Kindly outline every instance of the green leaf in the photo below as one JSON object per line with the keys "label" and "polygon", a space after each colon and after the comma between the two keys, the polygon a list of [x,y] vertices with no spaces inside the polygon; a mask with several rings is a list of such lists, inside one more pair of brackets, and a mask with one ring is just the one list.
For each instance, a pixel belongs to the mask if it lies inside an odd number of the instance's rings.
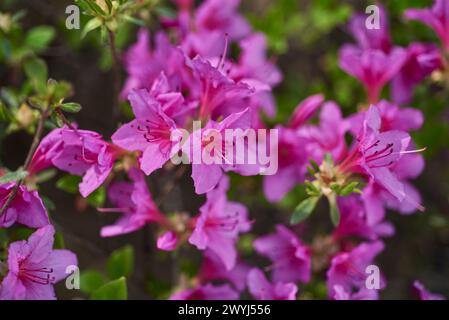
{"label": "green leaf", "polygon": [[299,223],[303,221],[309,216],[310,216],[313,211],[315,208],[320,198],[319,196],[313,196],[315,197],[310,197],[304,200],[296,207],[294,212],[291,217],[290,222],[290,224],[295,224]]}
{"label": "green leaf", "polygon": [[78,186],[81,181],[81,177],[76,176],[72,175],[65,175],[56,182],[56,187],[66,192],[74,194],[78,193]]}
{"label": "green leaf", "polygon": [[139,19],[136,18],[129,15],[124,15],[123,18],[124,20],[134,24],[140,26],[144,27],[145,26],[145,22],[143,20]]}
{"label": "green leaf", "polygon": [[94,18],[88,21],[83,29],[81,36],[81,38],[83,38],[90,32],[94,30],[102,25],[102,21],[98,18]]}
{"label": "green leaf", "polygon": [[114,279],[120,277],[124,276],[125,277],[129,277],[132,272],[134,268],[134,248],[130,245],[123,246],[124,247],[114,251],[109,258],[107,264],[107,269],[109,277]]}
{"label": "green leaf", "polygon": [[55,234],[54,249],[63,249],[65,248],[65,244],[63,236],[61,232],[56,232]]}
{"label": "green leaf", "polygon": [[127,300],[127,289],[126,280],[125,276],[120,278],[112,281],[102,286],[93,292],[91,296],[91,300]]}
{"label": "green leaf", "polygon": [[46,89],[46,86],[48,74],[47,67],[44,61],[38,58],[32,58],[25,61],[24,66],[24,70],[27,76],[30,80],[34,87],[36,91],[40,93],[44,93]]}
{"label": "green leaf", "polygon": [[60,105],[60,107],[63,111],[71,113],[75,113],[79,112],[82,108],[80,104],[72,102],[68,102],[70,103],[65,103]]}
{"label": "green leaf", "polygon": [[80,278],[80,290],[81,290],[86,293],[90,294],[105,284],[107,281],[106,277],[102,274],[96,271],[92,270],[87,270],[89,271],[82,272]]}
{"label": "green leaf", "polygon": [[86,198],[87,202],[93,207],[97,208],[98,207],[102,207],[104,204],[106,200],[106,191],[104,187],[105,186],[101,186],[92,193]]}
{"label": "green leaf", "polygon": [[24,178],[28,175],[28,172],[20,169],[18,170],[13,172],[9,172],[4,175],[0,177],[0,184],[2,184],[6,183],[20,180]]}
{"label": "green leaf", "polygon": [[329,202],[330,212],[330,217],[332,222],[334,226],[338,226],[340,221],[340,212],[337,203],[336,199],[336,195],[337,194],[333,193],[327,197]]}
{"label": "green leaf", "polygon": [[340,190],[339,195],[343,196],[347,196],[352,193],[355,192],[356,188],[358,184],[358,182],[356,181],[354,181],[348,184]]}
{"label": "green leaf", "polygon": [[48,44],[52,41],[55,35],[55,30],[50,26],[39,26],[32,29],[28,32],[24,41],[24,45],[28,48],[39,53],[40,52],[47,48]]}

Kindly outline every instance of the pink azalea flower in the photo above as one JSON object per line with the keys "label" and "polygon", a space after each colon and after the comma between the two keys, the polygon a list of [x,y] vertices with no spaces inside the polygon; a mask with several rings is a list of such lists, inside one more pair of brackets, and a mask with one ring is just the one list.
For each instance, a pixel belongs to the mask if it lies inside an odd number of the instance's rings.
{"label": "pink azalea flower", "polygon": [[[249,231],[250,225],[247,219],[247,209],[241,204],[227,200],[225,192],[221,186],[218,187],[219,192],[211,192],[207,194],[207,201],[200,209],[200,214],[195,220],[195,227],[189,239],[189,243],[195,246],[200,250],[209,249],[217,255],[223,263],[227,270],[232,270],[236,264],[237,256],[236,244],[239,233]],[[221,183],[228,184],[227,179],[223,179]]]}
{"label": "pink azalea flower", "polygon": [[363,202],[359,196],[351,195],[350,196],[338,198],[338,205],[341,215],[339,224],[332,234],[335,239],[340,239],[346,237],[356,236],[368,239],[369,240],[375,240],[379,237],[386,236],[390,236],[394,234],[394,227],[389,223],[368,218]]}
{"label": "pink azalea flower", "polygon": [[86,197],[101,185],[108,176],[112,169],[116,154],[118,150],[108,143],[103,140],[101,135],[95,132],[86,130],[70,129],[66,127],[55,129],[43,138],[36,152],[31,165],[32,171],[41,170],[51,164],[59,169],[74,175],[83,176],[83,179],[79,186],[80,193],[84,197]]}
{"label": "pink azalea flower", "polygon": [[320,113],[319,120],[319,125],[304,125],[298,128],[297,132],[300,137],[306,139],[306,143],[305,148],[309,158],[314,159],[317,163],[321,163],[325,155],[330,153],[335,161],[338,161],[347,153],[345,135],[349,128],[347,121],[344,120],[342,113],[338,105],[334,101],[329,101],[324,104]]}
{"label": "pink azalea flower", "polygon": [[[365,282],[368,275],[366,272],[366,267],[372,264],[375,257],[384,249],[384,244],[380,241],[369,243],[363,243],[348,252],[341,252],[332,258],[331,265],[327,272],[327,284],[329,297],[334,297],[336,293],[335,288],[338,285],[337,290],[341,292],[346,292],[351,295],[355,289],[356,292],[365,287]],[[380,284],[382,289],[385,286],[384,282],[381,278]]]}
{"label": "pink azalea flower", "polygon": [[170,300],[237,300],[239,297],[239,295],[229,284],[219,285],[205,284],[207,285],[197,287],[197,288],[185,290],[174,294],[170,297]]}
{"label": "pink azalea flower", "polygon": [[[45,226],[50,223],[45,207],[37,191],[30,191],[23,185],[21,185],[16,195],[11,203],[0,218],[0,227],[6,228],[11,226],[16,222],[32,228],[37,228]],[[0,207],[3,207],[14,187],[16,183],[7,183],[0,186]]]}
{"label": "pink azalea flower", "polygon": [[377,300],[378,298],[378,292],[375,290],[368,289],[364,288],[362,288],[358,291],[353,293],[348,292],[343,286],[339,285],[335,285],[334,287],[334,291],[335,293],[333,297],[334,300]]}
{"label": "pink azalea flower", "polygon": [[414,289],[417,293],[421,301],[422,300],[445,300],[447,299],[443,296],[439,294],[435,294],[428,291],[421,282],[417,281],[414,281],[413,286]]}
{"label": "pink azalea flower", "polygon": [[227,270],[224,264],[219,257],[219,256],[211,251],[207,250],[204,254],[199,275],[201,282],[207,282],[217,280],[224,280],[228,281],[240,292],[244,290],[246,286],[246,280],[248,272],[250,268],[243,263],[238,261],[232,270]]}
{"label": "pink azalea flower", "polygon": [[167,35],[163,32],[158,32],[155,36],[155,47],[152,49],[150,45],[150,36],[147,30],[141,29],[138,34],[137,42],[126,52],[124,59],[125,67],[128,73],[128,77],[122,90],[121,95],[121,99],[126,99],[133,89],[146,89],[150,90],[154,80],[159,76],[162,71],[166,74],[171,90],[177,91],[186,90],[193,93],[196,89],[190,85],[193,83],[191,69],[188,65],[188,59],[180,48],[175,47],[171,45]]}
{"label": "pink azalea flower", "polygon": [[192,64],[199,80],[200,90],[200,105],[199,118],[203,120],[212,119],[216,120],[219,116],[226,117],[234,113],[241,112],[247,108],[251,97],[254,93],[254,88],[242,82],[236,82],[227,75],[223,73],[224,57],[219,61],[217,67],[212,66],[210,62],[198,56],[193,59]]}
{"label": "pink azalea flower", "polygon": [[117,182],[109,186],[108,195],[115,208],[103,208],[98,210],[102,212],[121,212],[123,215],[112,225],[101,228],[101,237],[107,237],[121,235],[136,231],[148,223],[153,222],[164,224],[166,220],[165,216],[161,213],[155,204],[149,191],[144,177],[141,171],[134,168],[129,171],[129,176],[133,183],[123,182]]}
{"label": "pink azalea flower", "polygon": [[171,251],[175,250],[178,242],[178,238],[175,232],[171,231],[167,231],[162,234],[157,240],[157,248],[161,250],[167,251]]}
{"label": "pink azalea flower", "polygon": [[434,4],[432,8],[418,9],[409,9],[405,11],[404,15],[406,19],[413,20],[417,20],[425,24],[434,30],[440,39],[442,43],[446,50],[449,50],[449,2],[446,0],[435,0]]}
{"label": "pink azalea flower", "polygon": [[53,285],[67,276],[66,271],[67,266],[77,266],[77,258],[73,253],[67,250],[53,250],[54,235],[55,231],[53,226],[49,225],[39,229],[32,234],[27,241],[19,241],[11,243],[8,250],[8,265],[9,271],[6,277],[4,278],[0,288],[0,299],[9,300],[52,300],[56,298]]}
{"label": "pink azalea flower", "polygon": [[[247,151],[252,152],[252,149],[247,146],[242,151],[244,154],[237,154],[237,150],[234,150],[233,143],[225,134],[225,130],[230,129],[240,129],[245,130],[250,128],[251,124],[251,117],[249,109],[245,109],[244,111],[232,114],[221,121],[217,122],[210,120],[204,128],[194,131],[189,137],[183,146],[183,150],[190,160],[192,164],[192,176],[197,194],[202,194],[212,190],[219,182],[225,171],[233,171],[238,172],[243,175],[251,175],[259,173],[257,165],[245,164],[244,158],[242,158]],[[233,155],[232,159],[228,159],[229,154]],[[215,139],[221,139],[216,141]]]}
{"label": "pink azalea flower", "polygon": [[[423,113],[419,110],[414,108],[402,108],[395,104],[385,100],[382,100],[376,104],[381,118],[381,124],[380,131],[383,132],[392,130],[407,131],[411,131],[420,129],[424,121]],[[363,128],[364,120],[366,116],[366,111],[362,111],[350,116],[347,120],[349,123],[350,132],[355,136],[359,134]]]}
{"label": "pink azalea flower", "polygon": [[295,109],[290,119],[289,123],[289,127],[295,129],[299,129],[303,125],[311,118],[312,118],[318,108],[323,104],[324,100],[324,96],[320,94],[316,94],[308,97],[299,103]]}
{"label": "pink azalea flower", "polygon": [[412,99],[414,87],[434,71],[442,68],[442,57],[437,47],[431,44],[411,43],[407,49],[408,56],[402,68],[392,82],[392,97],[394,102],[402,104],[409,103]]}
{"label": "pink azalea flower", "polygon": [[268,281],[264,274],[260,269],[254,268],[249,272],[248,277],[248,287],[250,292],[253,297],[259,300],[296,300],[296,295],[298,288],[294,283],[289,283],[277,282],[273,284]]}
{"label": "pink azalea flower", "polygon": [[249,23],[245,19],[245,18],[238,13],[238,8],[241,0],[230,0],[226,1],[216,0],[206,0],[200,5],[196,11],[195,16],[196,27],[202,31],[219,31],[223,34],[227,33],[232,41],[241,39],[249,34],[251,30]]}
{"label": "pink azalea flower", "polygon": [[162,101],[152,95],[144,88],[139,90],[134,90],[130,93],[129,98],[136,119],[123,125],[113,134],[112,139],[113,143],[128,151],[141,151],[142,155],[140,162],[141,169],[148,175],[163,166],[177,150],[174,149],[175,143],[171,141],[171,134],[177,127],[173,119],[166,114],[163,109]]}
{"label": "pink azalea flower", "polygon": [[405,154],[418,152],[423,150],[408,150],[411,138],[408,133],[402,131],[392,130],[380,132],[381,126],[381,116],[378,108],[372,105],[367,112],[363,123],[363,127],[357,139],[356,145],[351,152],[339,166],[342,172],[358,172],[365,173],[371,179],[383,187],[401,202],[410,200],[406,192],[404,186],[392,172],[391,167]]}
{"label": "pink azalea flower", "polygon": [[390,52],[392,48],[391,38],[389,33],[388,18],[387,14],[383,6],[379,4],[375,4],[379,7],[379,20],[380,24],[379,28],[368,29],[365,25],[367,17],[366,14],[359,13],[354,15],[351,19],[349,26],[349,28],[353,36],[356,40],[358,45],[363,49],[373,49],[380,50],[386,53]]}
{"label": "pink azalea flower", "polygon": [[274,128],[278,131],[278,140],[277,145],[279,157],[278,160],[278,169],[276,173],[272,175],[265,175],[263,182],[263,190],[266,198],[271,202],[275,202],[281,200],[285,195],[289,191],[297,184],[303,182],[307,171],[306,166],[308,162],[308,156],[305,147],[308,140],[301,138],[296,129],[286,128],[278,125]]}
{"label": "pink azalea flower", "polygon": [[253,244],[256,252],[269,258],[273,264],[270,268],[272,269],[272,280],[275,282],[295,282],[299,281],[306,283],[310,280],[311,272],[311,254],[310,249],[299,240],[294,233],[284,226],[282,225],[276,225],[276,233],[261,237],[255,240]]}
{"label": "pink azalea flower", "polygon": [[368,96],[368,102],[373,103],[378,102],[381,91],[385,84],[389,81],[399,72],[406,61],[407,57],[407,51],[401,48],[395,47],[387,54],[380,50],[370,49],[362,49],[352,45],[344,45],[340,51],[339,56],[339,63],[341,68],[349,74],[363,83]]}

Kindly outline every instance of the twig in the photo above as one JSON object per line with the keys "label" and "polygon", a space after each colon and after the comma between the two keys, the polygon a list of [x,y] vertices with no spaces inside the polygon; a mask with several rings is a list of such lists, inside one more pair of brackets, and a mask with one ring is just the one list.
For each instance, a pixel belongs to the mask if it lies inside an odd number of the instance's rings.
{"label": "twig", "polygon": [[120,60],[118,51],[116,46],[115,35],[112,31],[108,30],[109,45],[110,47],[113,63],[113,67],[112,65],[114,76],[114,85],[113,108],[113,119],[117,120],[120,114],[119,105],[120,80],[120,71],[119,64]]}
{"label": "twig", "polygon": [[[51,105],[48,105],[46,109],[42,113],[33,140],[32,144],[29,150],[25,161],[23,166],[24,170],[27,170],[32,160],[32,158],[39,144],[44,128],[45,122],[50,114],[51,110]],[[12,191],[9,195],[6,201],[0,210],[0,218],[6,210],[10,205],[16,196],[20,186],[24,180],[23,178],[17,181]]]}

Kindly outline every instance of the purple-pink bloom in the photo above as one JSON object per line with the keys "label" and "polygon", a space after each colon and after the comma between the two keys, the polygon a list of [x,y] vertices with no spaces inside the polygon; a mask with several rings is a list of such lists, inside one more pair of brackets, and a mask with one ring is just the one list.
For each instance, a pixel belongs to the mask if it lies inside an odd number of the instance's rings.
{"label": "purple-pink bloom", "polygon": [[368,289],[364,287],[359,290],[359,291],[352,293],[346,290],[343,286],[339,285],[335,285],[334,287],[334,291],[335,293],[333,297],[334,300],[377,300],[378,298],[378,292],[375,290]]}
{"label": "purple-pink bloom", "polygon": [[[188,242],[195,246],[200,250],[209,249],[217,255],[228,270],[234,269],[237,259],[236,243],[240,232],[248,232],[251,226],[247,219],[248,211],[242,204],[226,200],[226,193],[227,190],[218,185],[217,192],[212,191],[208,193],[206,202],[200,209],[200,215],[195,218],[195,226]],[[220,182],[220,184],[228,184],[227,177]]]}
{"label": "purple-pink bloom", "polygon": [[386,83],[392,79],[400,70],[406,61],[407,57],[407,51],[398,47],[393,48],[390,53],[386,53],[380,50],[372,49],[362,49],[353,45],[345,45],[340,49],[339,58],[339,64],[342,69],[352,76],[356,78],[363,83],[370,103],[374,103],[378,102],[382,89]]}
{"label": "purple-pink bloom", "polygon": [[392,224],[376,219],[370,219],[367,214],[362,199],[357,195],[350,195],[350,196],[338,198],[338,205],[340,213],[340,222],[337,228],[332,233],[334,239],[340,239],[346,237],[356,236],[368,239],[369,240],[375,240],[379,237],[394,235],[394,228]]}
{"label": "purple-pink bloom", "polygon": [[306,283],[310,280],[311,272],[311,253],[309,248],[291,231],[283,225],[276,225],[276,233],[261,237],[255,240],[253,244],[256,252],[267,257],[272,261],[272,265],[270,267],[272,270],[272,280],[275,282],[295,282],[299,281]]}
{"label": "purple-pink bloom", "polygon": [[446,299],[443,295],[437,294],[432,293],[428,291],[420,281],[414,281],[413,286],[414,289],[418,295],[420,300],[446,300]]}
{"label": "purple-pink bloom", "polygon": [[432,8],[416,9],[407,9],[404,14],[405,18],[411,20],[416,20],[420,21],[428,26],[434,30],[440,39],[442,43],[446,50],[449,50],[449,1],[445,0],[435,0],[434,4]]}
{"label": "purple-pink bloom", "polygon": [[289,121],[289,127],[295,129],[299,129],[303,125],[311,118],[312,118],[318,108],[323,104],[324,100],[324,96],[320,94],[316,94],[308,97],[299,103],[295,109]]}
{"label": "purple-pink bloom", "polygon": [[32,234],[27,241],[24,240],[11,243],[8,250],[8,267],[9,271],[6,277],[4,278],[0,288],[0,299],[5,300],[52,300],[56,299],[53,285],[68,276],[65,269],[69,266],[77,266],[77,258],[71,251],[65,250],[53,250],[54,235],[55,231],[53,226],[49,225],[39,229]]}
{"label": "purple-pink bloom", "polygon": [[174,294],[168,299],[173,300],[237,300],[239,297],[239,293],[232,288],[229,284],[217,285],[210,284],[206,284],[192,289],[188,289]]}
{"label": "purple-pink bloom", "polygon": [[36,170],[46,168],[49,163],[61,170],[68,172],[73,175],[84,176],[78,188],[82,196],[86,197],[101,185],[108,176],[112,169],[116,154],[119,150],[103,140],[101,135],[95,132],[86,130],[80,130],[73,128],[64,127],[55,129],[43,138],[36,152],[31,165],[33,172],[36,173]]}
{"label": "purple-pink bloom", "polygon": [[432,44],[412,43],[407,47],[407,58],[401,70],[392,80],[392,97],[394,102],[401,104],[409,103],[412,99],[414,86],[418,84],[435,70],[443,68],[442,59],[440,52],[436,46]]}
{"label": "purple-pink bloom", "polygon": [[370,178],[387,190],[402,203],[408,196],[403,185],[393,173],[391,167],[401,158],[403,154],[414,153],[420,150],[408,150],[411,138],[409,134],[403,131],[392,130],[381,132],[381,118],[379,109],[372,104],[367,112],[363,123],[363,127],[357,138],[357,143],[351,152],[339,166],[340,170],[343,172],[365,173]]}
{"label": "purple-pink bloom", "polygon": [[[353,291],[358,292],[360,289],[365,288],[367,275],[366,270],[367,266],[371,265],[376,257],[384,248],[384,245],[380,240],[375,242],[367,243],[363,243],[348,252],[342,252],[333,257],[331,261],[331,265],[327,272],[327,284],[329,297],[334,297],[336,293],[335,287],[339,285],[341,289],[352,295]],[[384,282],[381,278],[380,283],[381,289],[385,286]]]}
{"label": "purple-pink bloom", "polygon": [[[37,228],[45,226],[50,223],[46,210],[37,190],[29,191],[26,186],[22,185],[18,189],[17,193],[7,209],[5,210],[0,218],[0,227],[6,228],[11,226],[16,222],[32,228]],[[12,182],[0,185],[0,207],[3,207],[8,198],[15,187],[15,183]]]}
{"label": "purple-pink bloom", "polygon": [[162,234],[162,235],[158,237],[157,242],[157,248],[164,251],[171,251],[175,250],[178,242],[178,238],[175,232],[171,231],[167,231]]}
{"label": "purple-pink bloom", "polygon": [[244,290],[246,286],[246,280],[248,272],[250,267],[243,263],[244,262],[237,261],[236,265],[231,270],[227,270],[224,264],[218,256],[210,250],[206,250],[203,256],[203,260],[200,268],[199,277],[201,282],[206,282],[218,280],[224,280],[228,281],[240,292]]}
{"label": "purple-pink bloom", "polygon": [[390,52],[392,48],[391,38],[389,34],[388,17],[386,12],[383,6],[379,4],[376,5],[379,9],[379,28],[372,28],[370,29],[366,27],[367,18],[366,14],[358,13],[353,16],[350,21],[349,28],[358,45],[363,49],[373,49],[380,50],[386,53]]}
{"label": "purple-pink bloom", "polygon": [[148,189],[144,176],[140,170],[133,168],[128,174],[132,182],[117,182],[112,184],[108,190],[108,196],[115,208],[102,208],[97,210],[104,212],[119,212],[123,215],[112,225],[106,226],[101,229],[101,237],[107,237],[121,235],[136,231],[148,223],[153,222],[164,224],[166,218],[159,210],[153,201],[152,197]]}
{"label": "purple-pink bloom", "polygon": [[160,168],[164,165],[176,151],[175,146],[178,145],[171,140],[171,134],[177,127],[173,119],[166,114],[163,109],[163,101],[154,96],[146,89],[134,90],[130,93],[129,98],[136,119],[123,125],[113,134],[112,139],[113,143],[128,151],[141,151],[140,168],[148,175]]}
{"label": "purple-pink bloom", "polygon": [[291,282],[289,283],[277,282],[273,284],[268,281],[263,272],[260,269],[254,268],[248,273],[248,279],[247,279],[249,291],[253,297],[259,300],[295,300],[298,288],[295,284]]}

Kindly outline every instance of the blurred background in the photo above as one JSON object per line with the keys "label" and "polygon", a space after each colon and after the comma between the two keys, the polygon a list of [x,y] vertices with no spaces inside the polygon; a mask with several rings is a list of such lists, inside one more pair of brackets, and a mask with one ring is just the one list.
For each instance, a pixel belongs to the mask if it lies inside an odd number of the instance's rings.
{"label": "blurred background", "polygon": [[[337,67],[338,50],[342,44],[353,41],[345,25],[354,11],[361,11],[372,2],[328,0],[317,1],[295,0],[242,0],[241,11],[255,28],[267,34],[270,54],[280,67],[284,75],[284,81],[275,90],[279,112],[271,123],[285,123],[298,103],[308,95],[323,92],[327,100],[335,100],[346,115],[354,112],[365,98],[361,85]],[[449,297],[449,127],[448,90],[427,79],[416,90],[412,106],[423,111],[426,119],[423,128],[412,135],[420,146],[426,146],[426,169],[414,183],[421,192],[426,212],[406,216],[390,212],[387,219],[395,223],[396,235],[385,240],[386,248],[379,258],[378,265],[387,278],[387,287],[381,294],[382,299],[408,299],[413,297],[411,287],[415,278],[421,281],[432,291]],[[58,173],[56,177],[43,184],[40,193],[52,200],[51,217],[63,235],[65,246],[77,254],[82,272],[94,270],[90,275],[94,280],[111,272],[111,253],[127,245],[133,248],[135,260],[128,282],[129,299],[150,299],[167,297],[170,287],[179,280],[179,274],[195,275],[202,255],[195,249],[187,246],[175,254],[161,252],[156,249],[154,231],[151,226],[129,235],[112,238],[100,238],[99,231],[101,227],[114,221],[117,216],[98,213],[93,206],[56,183],[64,174]],[[79,30],[66,30],[65,25],[65,8],[73,1],[61,0],[1,0],[0,13],[15,13],[23,11],[25,16],[19,20],[24,32],[40,25],[50,26],[54,31],[51,41],[39,54],[48,64],[50,78],[72,82],[74,94],[70,100],[79,102],[84,109],[73,118],[81,128],[100,132],[108,140],[117,126],[111,115],[113,84],[110,53],[96,32],[92,32],[82,41]],[[230,199],[246,204],[252,217],[256,219],[253,234],[263,234],[272,231],[275,223],[287,223],[294,207],[304,196],[304,188],[299,186],[277,205],[269,204],[263,197],[260,177],[244,177],[232,176]],[[417,0],[395,0],[383,2],[389,14],[392,37],[395,44],[405,46],[414,41],[439,43],[432,31],[418,23],[405,23],[400,17],[405,8],[430,6],[433,1]],[[24,130],[16,130],[6,136],[4,126],[0,125],[0,165],[13,170],[22,164],[32,139],[31,135]],[[195,195],[189,169],[165,198],[160,208],[165,212],[186,211],[195,214],[205,198]],[[308,244],[318,235],[325,235],[332,230],[325,205],[299,230]],[[2,100],[8,97],[8,88],[20,85],[23,76],[0,59],[0,83]],[[147,180],[155,199],[162,193],[164,186],[173,176],[173,172],[159,170]],[[312,285],[299,287],[304,298],[325,298],[324,276],[316,275]],[[129,25],[118,32],[117,45],[122,51],[135,42],[137,27]],[[245,261],[264,264],[264,260],[254,255],[251,249],[252,236],[245,236],[238,242]],[[58,285],[58,298],[87,297],[84,293],[65,290],[64,286]],[[170,1],[160,1],[166,13],[174,7]],[[92,201],[104,204],[104,194],[99,194]],[[24,230],[10,230],[17,238]],[[150,28],[158,26],[156,18]],[[87,21],[82,17],[81,26]],[[5,45],[0,37],[0,45]]]}

